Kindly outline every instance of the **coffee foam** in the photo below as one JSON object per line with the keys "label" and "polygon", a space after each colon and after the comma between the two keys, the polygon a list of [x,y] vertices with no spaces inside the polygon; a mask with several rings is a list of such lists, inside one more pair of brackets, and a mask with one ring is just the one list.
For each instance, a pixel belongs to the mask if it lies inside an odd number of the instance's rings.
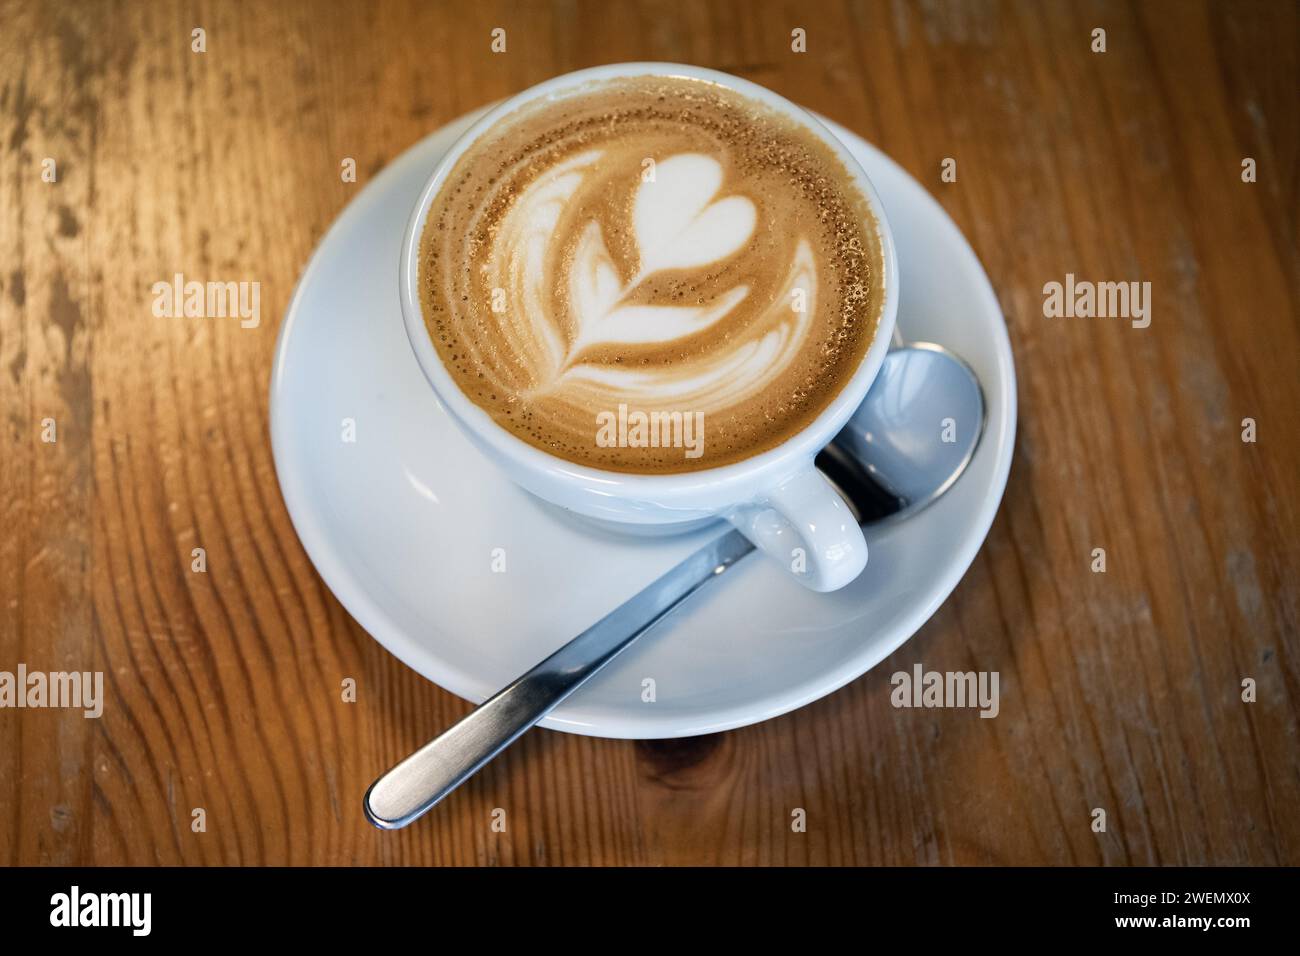
{"label": "coffee foam", "polygon": [[[819,139],[783,114],[715,84],[682,78],[638,77],[607,81],[522,108],[501,120],[458,159],[431,206],[421,240],[419,276],[423,317],[442,360],[462,391],[502,426],[530,444],[576,463],[619,472],[666,473],[721,466],[774,447],[812,422],[852,376],[873,337],[883,304],[883,255],[875,219],[838,157]],[[703,414],[703,455],[688,458],[681,447],[601,447],[596,418],[621,408],[634,411]]]}

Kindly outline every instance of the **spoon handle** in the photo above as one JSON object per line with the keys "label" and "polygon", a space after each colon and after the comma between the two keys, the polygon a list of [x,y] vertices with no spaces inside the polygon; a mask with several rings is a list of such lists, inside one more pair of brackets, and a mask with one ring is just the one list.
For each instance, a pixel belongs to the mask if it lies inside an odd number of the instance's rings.
{"label": "spoon handle", "polygon": [[732,530],[709,543],[479,706],[470,714],[377,779],[365,794],[364,809],[371,824],[384,829],[399,829],[419,818],[538,721],[703,585],[718,576],[755,548],[740,532]]}

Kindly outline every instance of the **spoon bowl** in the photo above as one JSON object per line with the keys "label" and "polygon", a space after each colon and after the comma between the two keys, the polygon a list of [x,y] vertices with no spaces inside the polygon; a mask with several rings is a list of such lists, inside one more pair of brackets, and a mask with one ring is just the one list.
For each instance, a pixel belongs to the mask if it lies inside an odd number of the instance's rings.
{"label": "spoon bowl", "polygon": [[817,462],[825,472],[824,459],[834,459],[841,468],[858,465],[879,489],[898,504],[890,514],[873,517],[899,520],[918,512],[944,494],[968,467],[982,436],[986,417],[984,397],[977,376],[963,360],[942,346],[929,343],[914,343],[890,351],[867,397]]}

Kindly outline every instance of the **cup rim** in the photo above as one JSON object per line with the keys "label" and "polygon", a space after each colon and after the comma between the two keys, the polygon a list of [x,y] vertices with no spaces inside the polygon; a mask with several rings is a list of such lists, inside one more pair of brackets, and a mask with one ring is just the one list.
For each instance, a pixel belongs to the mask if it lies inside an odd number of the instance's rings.
{"label": "cup rim", "polygon": [[[844,144],[814,114],[766,88],[745,79],[707,68],[666,62],[639,61],[591,67],[556,76],[513,95],[493,106],[456,140],[431,171],[409,217],[401,247],[399,275],[401,305],[407,334],[421,370],[439,400],[473,436],[516,465],[566,481],[599,487],[607,494],[647,494],[679,496],[751,482],[758,475],[790,472],[812,459],[843,427],[864,398],[891,344],[898,306],[898,267],[893,236],[882,202],[866,172]],[[516,110],[539,99],[589,83],[632,76],[678,77],[715,83],[781,111],[820,138],[842,162],[872,211],[884,263],[884,297],[873,339],[849,379],[811,422],[773,448],[728,464],[673,473],[642,474],[601,469],[571,461],[538,448],[513,434],[465,395],[445,367],[434,346],[423,317],[419,294],[419,247],[427,215],[437,193],[459,158],[487,131]]]}

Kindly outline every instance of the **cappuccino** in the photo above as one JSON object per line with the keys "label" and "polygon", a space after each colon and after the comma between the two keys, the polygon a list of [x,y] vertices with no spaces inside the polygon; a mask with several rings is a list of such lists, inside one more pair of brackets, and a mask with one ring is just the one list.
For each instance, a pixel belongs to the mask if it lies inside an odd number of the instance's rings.
{"label": "cappuccino", "polygon": [[885,299],[882,240],[870,207],[838,155],[814,133],[778,110],[706,80],[644,76],[601,81],[521,107],[485,133],[453,164],[429,210],[420,242],[419,287],[423,320],[444,365],[465,395],[517,438],[574,463],[617,472],[653,474],[693,471],[737,462],[777,446],[812,423],[853,376],[874,337]]}

